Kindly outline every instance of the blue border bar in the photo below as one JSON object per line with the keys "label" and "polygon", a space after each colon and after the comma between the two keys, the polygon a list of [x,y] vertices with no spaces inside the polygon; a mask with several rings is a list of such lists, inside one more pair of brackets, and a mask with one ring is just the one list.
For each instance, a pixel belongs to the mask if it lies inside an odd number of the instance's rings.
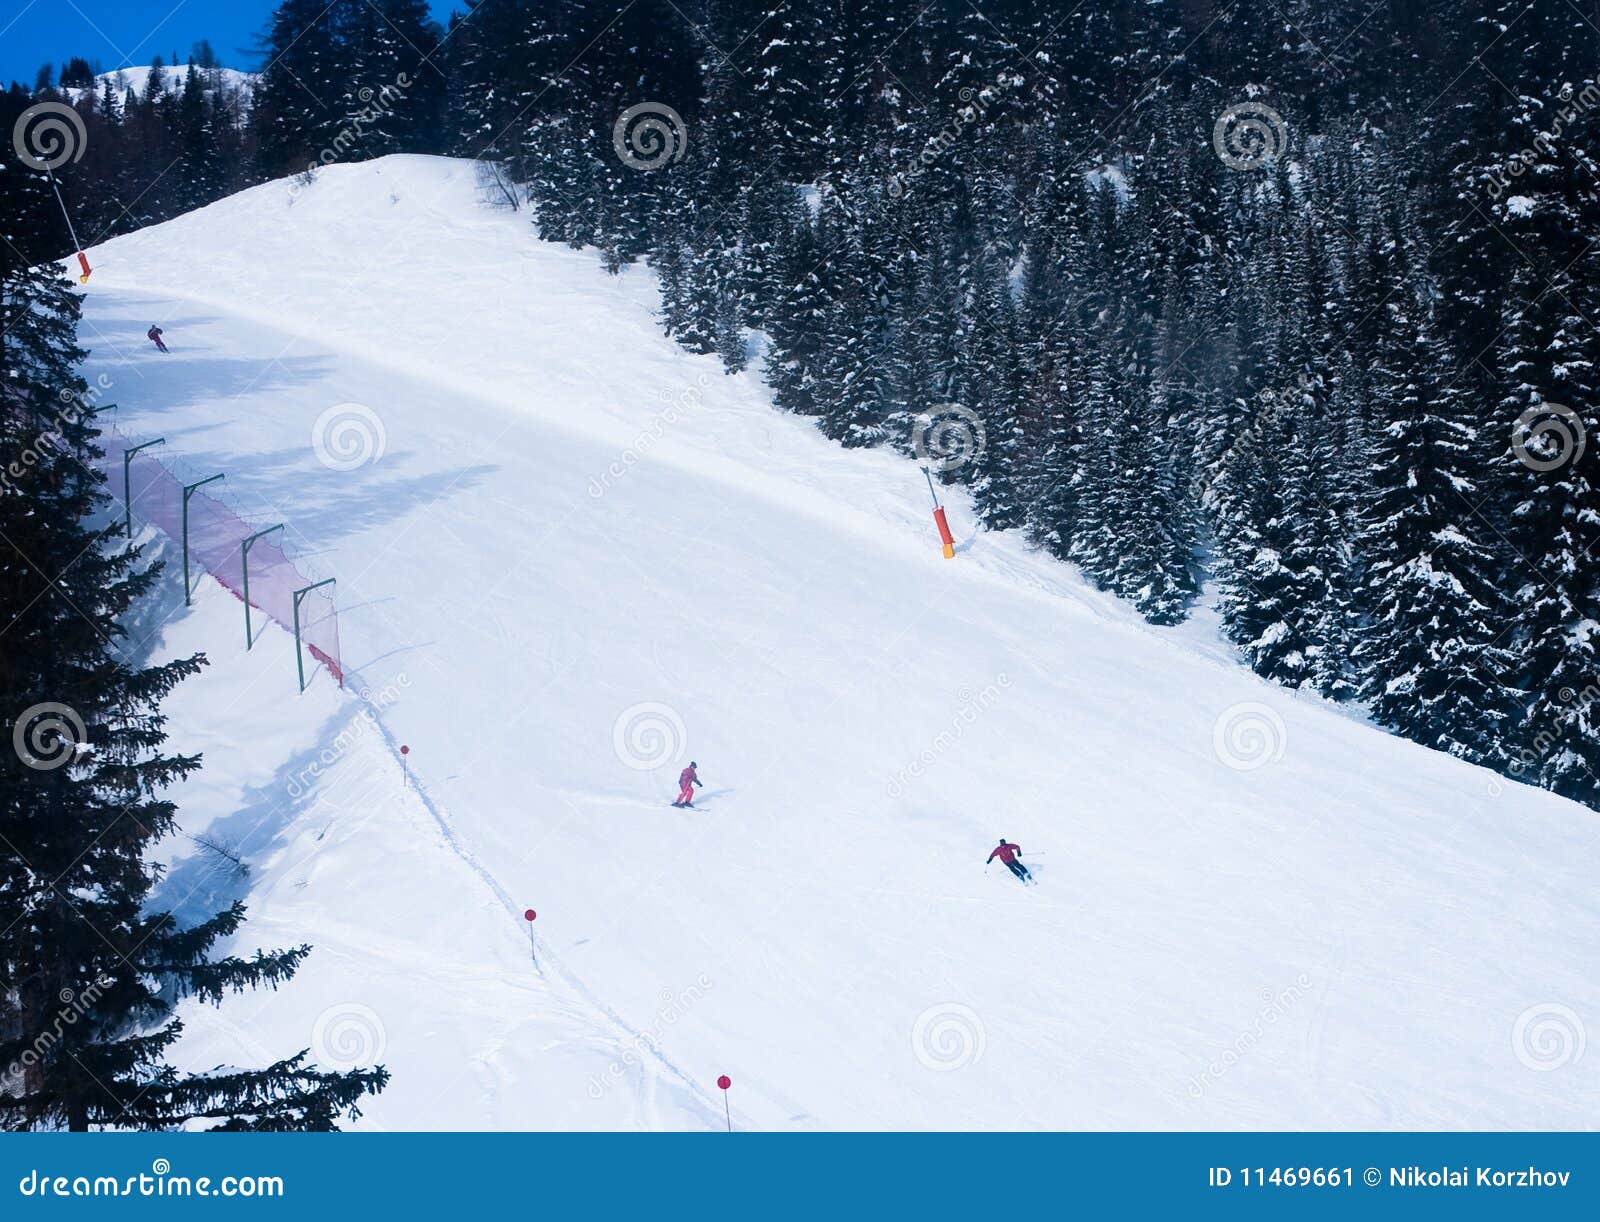
{"label": "blue border bar", "polygon": [[0,1218],[272,1215],[297,1219],[434,1216],[452,1222],[464,1210],[493,1209],[495,1219],[808,1218],[933,1219],[1159,1217],[1275,1218],[1600,1218],[1600,1134],[1205,1134],[659,1135],[461,1134],[214,1135],[178,1134],[23,1134],[0,1137]]}

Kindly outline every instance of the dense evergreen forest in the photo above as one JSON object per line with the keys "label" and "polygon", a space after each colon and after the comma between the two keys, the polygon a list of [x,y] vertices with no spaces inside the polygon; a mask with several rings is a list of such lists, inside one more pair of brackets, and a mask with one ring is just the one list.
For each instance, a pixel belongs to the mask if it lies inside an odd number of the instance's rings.
{"label": "dense evergreen forest", "polygon": [[[809,416],[843,446],[897,446],[965,486],[989,529],[1016,529],[1163,625],[1214,599],[1226,637],[1262,676],[1366,706],[1377,721],[1412,739],[1600,807],[1600,0],[1247,0],[1241,4],[895,0],[478,0],[441,29],[421,0],[285,0],[264,38],[264,70],[251,96],[221,88],[198,62],[173,90],[12,88],[0,120],[47,99],[71,100],[87,132],[85,157],[58,170],[85,242],[169,216],[253,182],[400,151],[480,158],[544,238],[594,250],[609,271],[644,261],[659,275],[665,331],[734,371],[758,360],[781,409]],[[41,227],[33,253],[64,254],[65,234]]]}

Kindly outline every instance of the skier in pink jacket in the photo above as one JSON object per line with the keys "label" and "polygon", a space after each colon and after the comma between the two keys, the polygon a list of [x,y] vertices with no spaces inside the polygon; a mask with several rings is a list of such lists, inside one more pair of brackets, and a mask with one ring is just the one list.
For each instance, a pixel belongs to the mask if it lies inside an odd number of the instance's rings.
{"label": "skier in pink jacket", "polygon": [[672,804],[676,808],[693,808],[693,788],[701,785],[696,772],[697,764],[693,760],[680,774],[680,793],[678,799]]}

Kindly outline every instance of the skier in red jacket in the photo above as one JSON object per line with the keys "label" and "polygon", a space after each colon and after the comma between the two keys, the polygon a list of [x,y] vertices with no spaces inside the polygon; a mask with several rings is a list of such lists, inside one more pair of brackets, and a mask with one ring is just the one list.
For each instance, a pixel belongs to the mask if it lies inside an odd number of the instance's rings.
{"label": "skier in red jacket", "polygon": [[147,331],[147,336],[155,345],[160,351],[164,353],[168,351],[162,339],[163,331],[158,325],[152,324],[151,328]]}
{"label": "skier in red jacket", "polygon": [[998,856],[1006,866],[1018,879],[1026,884],[1033,881],[1031,874],[1020,859],[1020,846],[1009,842],[1002,836],[998,845],[990,854],[986,865]]}
{"label": "skier in red jacket", "polygon": [[696,772],[697,764],[693,760],[680,774],[680,791],[679,798],[672,805],[677,808],[693,808],[693,788],[701,785]]}

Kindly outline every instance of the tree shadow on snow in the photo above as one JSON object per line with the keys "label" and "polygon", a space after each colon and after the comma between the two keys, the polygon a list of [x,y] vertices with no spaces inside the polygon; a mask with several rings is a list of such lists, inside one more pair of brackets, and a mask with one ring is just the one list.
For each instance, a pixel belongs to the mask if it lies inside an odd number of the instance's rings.
{"label": "tree shadow on snow", "polygon": [[[93,361],[89,371],[91,378],[104,375],[110,384],[98,392],[105,401],[118,404],[127,428],[143,420],[142,427],[157,426],[165,415],[199,406],[226,411],[232,401],[244,395],[257,396],[327,379],[335,365],[325,356],[282,356],[269,361],[202,356],[175,351],[162,355],[151,346],[148,354],[130,354]],[[262,411],[257,404],[239,410]]]}
{"label": "tree shadow on snow", "polygon": [[294,505],[295,533],[304,538],[322,541],[339,539],[373,527],[396,524],[408,513],[470,493],[499,468],[484,464],[416,476],[383,479],[380,464],[353,472],[321,471],[314,479],[300,478],[282,493],[283,503]]}
{"label": "tree shadow on snow", "polygon": [[[140,566],[145,569],[159,562],[161,571],[147,596],[136,601],[119,621],[127,634],[113,643],[118,658],[130,667],[140,667],[147,664],[162,630],[172,621],[185,613],[182,579],[182,556],[179,547],[158,530],[144,535]],[[120,499],[115,507],[114,520],[123,521]],[[136,515],[134,525],[135,539],[139,541],[141,527]],[[111,549],[124,546],[120,537],[107,544]],[[200,574],[191,569],[192,580],[198,581]]]}
{"label": "tree shadow on snow", "polygon": [[[329,744],[361,734],[359,705],[342,701],[339,709],[314,736],[315,745],[286,762],[265,785],[246,787],[239,808],[201,824],[180,805],[177,834],[185,846],[150,897],[151,910],[171,912],[184,928],[206,919],[240,899],[247,899],[255,883],[254,868],[280,845],[285,830],[304,817],[318,818],[322,823],[311,850],[295,867],[310,866],[329,826],[339,815],[364,818],[362,776],[329,776],[340,756]],[[310,874],[293,882],[297,886],[307,885]]]}

